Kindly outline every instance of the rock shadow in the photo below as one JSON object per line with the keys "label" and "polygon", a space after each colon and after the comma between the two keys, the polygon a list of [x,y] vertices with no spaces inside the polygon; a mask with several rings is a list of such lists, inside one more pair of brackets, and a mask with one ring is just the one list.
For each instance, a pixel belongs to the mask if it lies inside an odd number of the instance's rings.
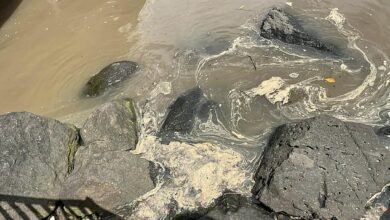
{"label": "rock shadow", "polygon": [[0,194],[0,219],[12,220],[16,218],[28,220],[37,219],[49,219],[53,216],[60,219],[67,219],[70,217],[93,216],[98,219],[120,219],[120,217],[104,209],[98,205],[91,199],[87,197],[85,200],[58,200],[54,199],[38,198],[19,196]]}

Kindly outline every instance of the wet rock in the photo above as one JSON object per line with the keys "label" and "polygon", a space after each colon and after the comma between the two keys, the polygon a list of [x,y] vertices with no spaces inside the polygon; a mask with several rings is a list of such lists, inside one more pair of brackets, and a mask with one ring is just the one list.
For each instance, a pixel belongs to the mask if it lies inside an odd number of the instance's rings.
{"label": "wet rock", "polygon": [[0,28],[1,28],[3,24],[4,24],[17,8],[19,6],[22,1],[23,0],[0,0]]}
{"label": "wet rock", "polygon": [[85,145],[88,145],[97,142],[104,142],[111,147],[111,150],[130,150],[134,149],[138,141],[137,122],[136,113],[133,100],[129,99],[125,100],[118,100],[104,104],[95,110],[88,118],[83,126],[80,130],[81,137]]}
{"label": "wet rock", "polygon": [[134,149],[137,143],[137,127],[133,102],[129,100],[108,103],[99,108],[91,114],[81,131],[85,146],[80,147],[75,157],[75,170],[68,178],[63,187],[61,193],[62,198],[71,199],[83,199],[87,197],[93,200],[97,205],[110,212],[115,213],[116,208],[120,206],[131,202],[154,188],[154,184],[150,172],[150,162],[131,153],[128,149]]}
{"label": "wet rock", "polygon": [[251,202],[250,199],[245,197],[238,194],[225,194],[217,200],[217,206],[208,212],[205,217],[216,220],[226,220],[224,219],[239,220],[243,219],[252,220],[258,219],[265,220],[272,220],[274,219],[269,212],[262,208]]}
{"label": "wet rock", "polygon": [[0,161],[0,194],[17,195],[29,197],[48,198],[58,198],[61,184],[65,179],[68,174],[73,168],[73,157],[77,149],[79,141],[78,133],[75,127],[61,123],[61,122],[32,114],[27,112],[17,112],[0,116],[0,150],[1,154]]}
{"label": "wet rock", "polygon": [[381,191],[376,194],[367,202],[366,206],[367,212],[366,217],[371,217],[372,215],[372,219],[376,218],[377,219],[390,219],[390,183],[384,187]]}
{"label": "wet rock", "polygon": [[109,65],[102,70],[97,74],[92,77],[86,84],[83,92],[85,96],[90,97],[95,97],[101,95],[107,91],[111,88],[117,85],[131,76],[138,71],[139,67],[137,63],[130,61],[118,61],[120,62],[115,62]]}
{"label": "wet rock", "polygon": [[275,216],[263,208],[251,202],[251,200],[239,194],[233,193],[226,193],[216,200],[215,206],[207,210],[200,210],[195,213],[187,213],[179,215],[174,218],[176,220],[188,219],[207,220],[227,220],[225,219],[234,220],[243,220],[241,219],[250,220],[260,219],[263,220],[273,220]]}
{"label": "wet rock", "polygon": [[383,126],[385,127],[378,128],[376,131],[377,135],[382,136],[389,136],[390,134],[390,126]]}
{"label": "wet rock", "polygon": [[215,107],[215,103],[205,97],[202,90],[198,86],[188,91],[184,94],[177,98],[177,100],[169,107],[167,115],[158,135],[165,142],[177,135],[184,135],[188,134],[193,130],[195,126],[197,121],[206,122],[210,114],[210,110]]}
{"label": "wet rock", "polygon": [[322,42],[314,37],[309,35],[293,16],[289,15],[283,10],[279,8],[272,8],[265,17],[260,27],[260,35],[265,38],[279,40],[285,43],[304,46],[311,47],[323,51],[332,51],[333,47]]}
{"label": "wet rock", "polygon": [[304,90],[300,88],[292,88],[289,92],[289,97],[287,105],[288,104],[293,104],[301,101],[308,97],[308,96]]}
{"label": "wet rock", "polygon": [[255,175],[256,184],[253,190],[256,199],[276,212],[285,212],[290,215],[305,218],[329,219],[333,218],[342,219],[358,219],[364,215],[366,202],[387,183],[390,181],[390,158],[389,151],[382,146],[372,128],[365,125],[344,122],[328,116],[321,116],[294,123],[290,123],[277,128],[263,154],[260,166]]}

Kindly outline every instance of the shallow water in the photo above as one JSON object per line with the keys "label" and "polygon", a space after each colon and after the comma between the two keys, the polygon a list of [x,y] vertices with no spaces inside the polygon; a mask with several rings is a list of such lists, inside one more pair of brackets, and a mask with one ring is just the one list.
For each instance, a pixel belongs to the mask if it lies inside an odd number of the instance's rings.
{"label": "shallow water", "polygon": [[[0,29],[0,113],[11,111],[29,111],[58,118],[80,126],[90,110],[108,100],[121,97],[132,97],[137,101],[142,118],[140,143],[135,152],[174,170],[182,180],[193,180],[188,169],[185,174],[176,163],[165,161],[173,151],[159,145],[153,138],[162,122],[168,106],[179,94],[195,86],[201,87],[209,98],[220,104],[214,118],[198,127],[190,138],[192,142],[208,142],[212,144],[209,153],[195,150],[193,154],[183,151],[189,161],[206,154],[215,162],[220,155],[232,155],[230,148],[245,156],[245,162],[233,169],[223,166],[221,172],[245,172],[239,183],[227,183],[222,178],[216,182],[213,189],[199,187],[206,191],[219,194],[222,189],[230,187],[246,195],[250,189],[250,165],[259,156],[271,128],[288,121],[326,113],[345,120],[376,124],[386,124],[388,120],[390,69],[390,27],[387,23],[390,10],[390,2],[386,0],[296,0],[292,1],[218,0],[211,1],[167,0],[130,1],[120,0],[87,0],[81,1],[59,0],[24,0],[10,18]],[[275,6],[280,6],[297,16],[308,31],[322,40],[337,45],[337,54],[321,54],[316,51],[270,41],[258,36],[258,23],[268,10]],[[120,87],[103,97],[91,99],[82,98],[79,93],[88,79],[110,62],[127,59],[141,63],[141,71]],[[209,204],[209,200],[187,200],[186,187],[178,181],[149,196],[149,200],[167,198],[154,206],[163,210],[169,205],[168,193],[182,187],[182,209],[199,203]],[[212,172],[214,165],[205,162],[196,168]],[[183,149],[182,145],[175,142],[172,148]],[[196,149],[202,149],[205,145],[190,145]],[[328,77],[334,79],[335,83],[325,82]],[[147,213],[162,216],[168,213]]]}

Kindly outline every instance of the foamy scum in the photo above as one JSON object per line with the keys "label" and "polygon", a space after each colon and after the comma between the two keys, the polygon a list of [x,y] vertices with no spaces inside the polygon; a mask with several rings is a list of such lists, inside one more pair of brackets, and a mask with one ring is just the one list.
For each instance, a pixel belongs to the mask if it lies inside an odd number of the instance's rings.
{"label": "foamy scum", "polygon": [[[134,208],[133,215],[127,219],[162,219],[170,214],[172,207],[178,212],[195,210],[201,207],[207,207],[227,189],[250,197],[253,182],[250,170],[250,163],[242,153],[221,144],[209,143],[201,143],[193,144],[178,142],[172,142],[167,145],[160,144],[155,136],[161,115],[157,115],[157,102],[159,95],[168,95],[171,91],[171,82],[161,82],[149,95],[149,102],[142,106],[142,120],[140,140],[136,149],[133,153],[138,154],[149,160],[159,164],[170,173],[168,178],[159,182],[156,189],[143,196],[133,203]],[[356,42],[361,37],[350,27],[346,29],[347,19],[336,9],[332,9],[325,19],[332,23],[339,32],[348,39],[349,47],[359,52],[368,63],[370,71],[363,82],[353,90],[332,98],[328,97],[325,88],[315,83],[324,79],[319,76],[311,76],[298,82],[290,83],[300,75],[294,74],[292,78],[275,76],[263,80],[258,86],[248,89],[233,88],[227,96],[231,104],[230,120],[233,126],[231,129],[236,137],[244,138],[237,129],[237,124],[242,118],[242,111],[250,109],[250,104],[255,101],[256,96],[264,97],[282,111],[284,115],[291,119],[309,117],[318,113],[325,112],[345,120],[374,123],[378,120],[378,112],[385,107],[389,107],[387,85],[390,81],[389,74],[384,73],[388,67],[388,60],[378,69]],[[217,55],[204,57],[199,63],[195,73],[198,85],[208,78],[207,73],[204,69],[207,63],[217,60],[225,56],[248,56],[251,49],[274,49],[297,59],[287,61],[288,65],[312,64],[331,61],[342,63],[339,68],[344,71],[354,74],[355,70],[350,70],[347,65],[338,60],[325,60],[315,57],[294,53],[278,46],[269,41],[254,39],[250,36],[240,36],[235,40],[230,48]],[[302,89],[308,96],[294,105],[288,105],[292,89]],[[262,63],[257,67],[286,65],[286,61]],[[256,30],[250,25],[246,24],[245,28]],[[371,104],[372,100],[377,100],[376,104]]]}
{"label": "foamy scum", "polygon": [[[284,115],[291,119],[306,118],[318,113],[327,113],[344,120],[369,123],[374,123],[379,121],[378,113],[381,109],[390,107],[388,100],[388,91],[387,86],[390,82],[389,75],[386,71],[389,67],[385,57],[382,65],[378,69],[372,60],[370,60],[363,49],[359,47],[357,41],[360,41],[360,36],[354,28],[348,24],[345,16],[341,14],[337,8],[332,9],[327,17],[322,19],[333,24],[340,34],[348,40],[348,47],[360,53],[365,61],[369,64],[369,71],[362,83],[352,90],[343,94],[333,97],[328,97],[326,89],[315,83],[325,80],[319,76],[313,76],[296,83],[290,83],[292,77],[273,77],[266,79],[256,87],[245,91],[241,91],[235,87],[230,93],[232,115],[240,115],[240,110],[247,108],[253,97],[258,96],[263,96],[273,104],[277,104]],[[322,63],[329,62],[342,63],[338,67],[340,71],[356,74],[361,74],[359,69],[355,70],[351,69],[340,60],[333,58],[321,58],[295,53],[268,41],[253,39],[247,36],[236,38],[230,49],[214,56],[205,58],[198,67],[197,74],[198,78],[206,75],[202,69],[206,63],[216,59],[234,54],[242,56],[249,55],[248,48],[274,49],[278,50],[287,56],[296,57],[292,60],[283,60],[272,63],[261,63],[258,68],[269,66],[279,67],[285,65]],[[306,92],[307,97],[296,105],[290,106],[284,106],[289,101],[290,91],[293,88],[299,88]],[[256,24],[247,24],[243,27],[257,32],[256,28]],[[247,100],[243,102],[237,100]]]}
{"label": "foamy scum", "polygon": [[239,153],[229,149],[209,143],[191,144],[176,142],[172,142],[168,145],[159,144],[155,137],[151,136],[146,136],[137,147],[136,153],[140,153],[146,159],[160,163],[164,167],[169,170],[170,179],[166,182],[161,184],[158,190],[151,193],[137,206],[133,215],[128,219],[158,219],[168,215],[174,200],[177,212],[195,210],[200,207],[207,207],[227,189],[249,196],[252,185],[246,167],[245,158]]}

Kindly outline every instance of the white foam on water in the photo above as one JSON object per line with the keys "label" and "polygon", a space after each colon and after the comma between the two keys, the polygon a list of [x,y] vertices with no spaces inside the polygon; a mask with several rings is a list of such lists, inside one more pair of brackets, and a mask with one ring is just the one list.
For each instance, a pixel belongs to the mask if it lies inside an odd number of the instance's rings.
{"label": "white foam on water", "polygon": [[169,172],[168,178],[163,180],[159,178],[156,188],[126,206],[134,207],[132,214],[126,219],[163,219],[169,215],[173,207],[177,212],[188,211],[194,211],[201,207],[205,208],[209,206],[226,190],[230,190],[249,197],[254,183],[251,176],[249,161],[246,160],[245,156],[238,152],[221,144],[204,142],[195,144],[173,141],[168,144],[161,144],[159,139],[155,135],[158,129],[158,119],[160,117],[156,111],[155,101],[158,100],[158,95],[170,93],[171,87],[170,83],[163,82],[156,85],[155,89],[151,91],[148,95],[151,99],[143,106],[137,107],[143,111],[139,113],[140,127],[140,136],[136,149],[131,152],[138,155],[161,166],[164,170]]}
{"label": "white foam on water", "polygon": [[294,72],[295,73],[290,73],[289,76],[290,78],[294,78],[294,79],[299,77],[299,74]]}
{"label": "white foam on water", "polygon": [[141,202],[134,210],[133,215],[128,219],[159,219],[168,215],[172,205],[172,201],[175,201],[177,212],[186,211],[193,211],[201,207],[205,208],[212,204],[215,199],[222,195],[223,192],[228,189],[241,194],[249,196],[253,184],[250,180],[250,175],[247,169],[248,165],[243,155],[235,151],[216,144],[206,143],[191,144],[178,142],[172,142],[168,145],[160,144],[156,137],[149,135],[142,138],[134,153],[139,154],[148,160],[157,162],[170,171],[171,178],[160,186],[159,189],[154,191],[146,197],[141,198]]}
{"label": "white foam on water", "polygon": [[326,18],[328,20],[332,22],[337,27],[341,29],[341,27],[342,29],[346,20],[344,16],[340,12],[339,14],[338,8],[333,8],[330,13]]}
{"label": "white foam on water", "polygon": [[286,88],[285,83],[285,82],[282,78],[278,77],[272,77],[269,79],[264,81],[258,86],[245,92],[248,96],[252,97],[259,96],[265,96],[270,102],[274,104],[278,102],[284,104],[288,103],[291,87],[287,86]]}

